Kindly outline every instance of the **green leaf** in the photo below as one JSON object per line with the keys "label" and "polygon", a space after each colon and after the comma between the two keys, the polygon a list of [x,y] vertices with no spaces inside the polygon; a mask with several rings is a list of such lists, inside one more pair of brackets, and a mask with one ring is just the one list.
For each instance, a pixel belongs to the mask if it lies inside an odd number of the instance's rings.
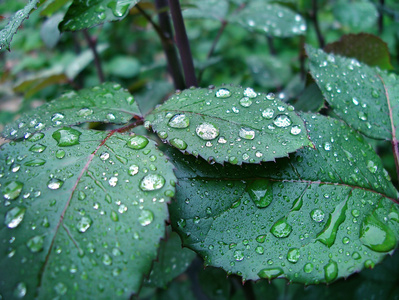
{"label": "green leaf", "polygon": [[117,124],[125,124],[135,116],[140,115],[139,109],[132,95],[129,93],[118,84],[112,83],[105,83],[96,87],[83,89],[77,92],[73,91],[66,93],[59,98],[45,104],[36,109],[25,114],[19,119],[13,123],[7,125],[3,132],[3,136],[8,138],[15,139],[25,137],[29,137],[31,133],[53,127],[58,127],[68,125],[74,125],[86,122],[101,122]]}
{"label": "green leaf", "polygon": [[324,101],[323,96],[321,92],[316,83],[313,82],[313,83],[306,87],[302,94],[294,104],[295,108],[300,111],[307,112],[318,112],[324,105]]}
{"label": "green leaf", "polygon": [[126,17],[130,9],[137,4],[141,0],[74,0],[72,4],[69,8],[64,18],[63,22],[60,23],[60,31],[75,31],[92,27],[103,23],[117,20],[121,20]]}
{"label": "green leaf", "polygon": [[152,127],[161,139],[168,142],[175,147],[181,150],[207,159],[211,162],[238,164],[245,162],[255,163],[263,161],[270,161],[276,158],[285,156],[289,153],[309,144],[303,121],[293,110],[294,109],[275,97],[273,93],[267,94],[257,93],[251,88],[244,89],[236,86],[222,86],[210,89],[189,89],[177,93],[146,117],[147,125]]}
{"label": "green leaf", "polygon": [[254,1],[249,3],[246,7],[230,17],[229,21],[236,23],[249,30],[275,37],[290,37],[304,34],[306,30],[306,24],[304,19],[300,15],[289,9],[281,5],[277,4],[267,3],[265,5],[264,1]]}
{"label": "green leaf", "polygon": [[50,17],[44,22],[43,23],[40,29],[40,34],[43,41],[48,48],[54,48],[58,42],[61,36],[60,32],[58,28],[58,24],[62,21],[63,17],[63,13],[58,13]]}
{"label": "green leaf", "polygon": [[343,122],[318,115],[303,114],[315,149],[308,147],[300,150],[288,158],[280,159],[276,162],[259,165],[228,166],[210,165],[190,157],[174,154],[172,158],[177,168],[176,175],[179,181],[176,200],[170,206],[172,225],[181,236],[184,244],[200,254],[205,259],[205,264],[224,268],[227,272],[242,276],[243,280],[270,279],[282,276],[290,281],[308,284],[334,281],[377,263],[396,247],[399,234],[399,217],[398,194],[383,167],[381,161],[369,145],[364,142],[361,136]]}
{"label": "green leaf", "polygon": [[36,7],[36,6],[39,2],[39,0],[29,0],[29,3],[22,9],[16,12],[10,19],[8,23],[5,27],[5,28],[0,31],[0,50],[4,48],[4,47],[8,50],[10,50],[10,44],[13,37],[16,33],[18,29],[21,25],[24,20],[28,18],[31,11],[37,8]]}
{"label": "green leaf", "polygon": [[171,165],[153,142],[142,136],[129,136],[113,132],[102,132],[69,127],[38,132],[29,139],[4,145],[0,148],[1,173],[0,192],[3,203],[0,209],[1,220],[0,235],[0,269],[9,271],[0,275],[0,289],[5,300],[26,295],[25,299],[52,299],[56,297],[71,299],[96,298],[100,297],[126,299],[138,291],[144,276],[150,272],[152,262],[156,257],[160,239],[164,236],[165,222],[168,218],[167,203],[173,195],[175,178]]}
{"label": "green leaf", "polygon": [[106,72],[116,76],[118,76],[122,78],[130,78],[135,76],[139,74],[140,72],[140,63],[136,58],[128,56],[115,56],[111,61],[104,65],[104,69]]}
{"label": "green leaf", "polygon": [[228,1],[224,0],[201,0],[203,1],[198,1],[194,3],[195,7],[190,7],[184,10],[183,13],[184,18],[197,19],[215,19],[221,21],[225,20],[227,13],[228,13],[229,5]]}
{"label": "green leaf", "polygon": [[336,42],[326,45],[324,49],[325,52],[355,58],[359,61],[364,63],[370,66],[377,66],[383,69],[391,70],[393,68],[390,62],[390,57],[388,47],[384,41],[378,37],[373,35],[364,33],[358,34],[350,34],[342,36],[340,40]]}
{"label": "green leaf", "polygon": [[149,286],[164,287],[171,281],[185,271],[197,254],[188,248],[183,248],[181,240],[178,234],[174,232],[169,232],[169,237],[165,240],[161,241],[157,261],[153,265],[148,281],[145,284]]}
{"label": "green leaf", "polygon": [[320,50],[307,46],[306,50],[308,54],[310,71],[312,75],[322,92],[328,102],[337,114],[349,124],[367,136],[378,139],[385,139],[390,140],[399,138],[399,134],[395,131],[399,124],[399,104],[398,99],[399,91],[396,76],[379,70],[358,62],[357,60],[336,55],[328,54]]}

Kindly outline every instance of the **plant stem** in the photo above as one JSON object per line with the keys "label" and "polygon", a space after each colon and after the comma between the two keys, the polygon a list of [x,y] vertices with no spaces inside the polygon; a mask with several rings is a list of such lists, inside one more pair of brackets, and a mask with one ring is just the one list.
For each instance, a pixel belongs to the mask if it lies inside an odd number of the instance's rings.
{"label": "plant stem", "polygon": [[185,77],[186,87],[194,86],[198,86],[198,85],[193,62],[192,55],[182,15],[179,0],[168,0],[172,18],[176,36],[176,40],[179,51]]}
{"label": "plant stem", "polygon": [[274,41],[273,37],[272,37],[268,35],[266,35],[267,42],[269,47],[271,57],[272,56],[276,56],[277,53],[275,47],[274,48],[274,44],[273,40]]}
{"label": "plant stem", "polygon": [[101,61],[99,57],[98,53],[96,49],[96,39],[90,36],[86,28],[82,32],[89,46],[92,51],[94,58],[95,65],[96,67],[97,73],[100,83],[103,83],[105,80],[102,68]]}
{"label": "plant stem", "polygon": [[[173,40],[173,33],[168,13],[165,9],[169,7],[168,6],[167,0],[155,0],[155,4],[158,12],[159,26],[150,21],[153,25],[157,32],[160,36],[162,45],[167,61],[168,66],[168,70],[172,78],[174,85],[175,89],[185,89],[185,83],[179,59]],[[159,32],[157,29],[158,26]]]}
{"label": "plant stem", "polygon": [[324,38],[321,32],[319,25],[317,11],[318,11],[317,2],[319,0],[312,0],[312,9],[311,16],[310,16],[313,21],[315,28],[317,36],[319,43],[320,48],[323,48],[325,44]]}
{"label": "plant stem", "polygon": [[384,25],[383,22],[384,13],[383,12],[383,8],[385,4],[385,0],[380,0],[379,18],[378,21],[378,30],[379,34],[382,34]]}

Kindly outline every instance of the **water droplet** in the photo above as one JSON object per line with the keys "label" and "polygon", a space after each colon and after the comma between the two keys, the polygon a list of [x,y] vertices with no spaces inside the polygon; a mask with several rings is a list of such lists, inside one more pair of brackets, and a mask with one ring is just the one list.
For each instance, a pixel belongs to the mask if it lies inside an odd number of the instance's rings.
{"label": "water droplet", "polygon": [[373,89],[372,93],[372,97],[375,98],[379,98],[379,92],[377,90]]}
{"label": "water droplet", "polygon": [[230,156],[228,160],[229,162],[229,163],[233,164],[237,164],[238,162],[238,161],[237,157],[233,156]]}
{"label": "water droplet", "polygon": [[134,135],[127,143],[127,146],[132,149],[139,150],[145,148],[149,142],[147,138],[143,136],[138,135]]}
{"label": "water droplet", "polygon": [[113,187],[115,187],[117,185],[118,179],[117,177],[113,176],[108,180],[109,185]]}
{"label": "water droplet", "polygon": [[43,159],[35,158],[37,159],[33,159],[25,162],[24,164],[25,166],[34,167],[41,166],[45,164],[47,162]]}
{"label": "water droplet", "polygon": [[290,132],[292,135],[296,135],[300,134],[301,130],[301,128],[297,125],[296,125],[292,127]]}
{"label": "water droplet", "polygon": [[240,250],[235,250],[234,252],[234,256],[233,254],[235,260],[238,261],[242,261],[244,258],[244,252]]}
{"label": "water droplet", "polygon": [[61,149],[57,150],[56,154],[56,158],[61,159],[65,157],[65,151]]}
{"label": "water droplet", "polygon": [[104,253],[102,257],[102,261],[104,265],[108,265],[107,266],[112,264],[112,258],[109,254],[105,253]]}
{"label": "water droplet", "polygon": [[284,128],[290,126],[292,122],[290,118],[286,115],[282,114],[278,115],[277,115],[273,122],[277,127]]}
{"label": "water droplet", "polygon": [[273,187],[272,183],[268,180],[264,179],[259,179],[252,182],[247,186],[247,190],[250,196],[255,204],[258,208],[262,208],[266,207],[270,205],[273,199]]}
{"label": "water droplet", "polygon": [[274,100],[275,98],[275,94],[273,93],[269,93],[266,95],[266,99],[269,100]]}
{"label": "water droplet", "polygon": [[358,118],[363,121],[366,121],[367,120],[367,116],[364,112],[360,111],[359,113],[358,111]]}
{"label": "water droplet", "polygon": [[158,131],[158,136],[162,139],[166,139],[168,136],[167,132],[163,131],[159,132]]}
{"label": "water droplet", "polygon": [[369,160],[367,163],[367,168],[370,172],[374,174],[375,173],[377,172],[378,167],[373,161]]}
{"label": "water droplet", "polygon": [[226,88],[222,88],[218,90],[215,95],[216,95],[217,98],[227,98],[231,96],[231,92],[227,89]]}
{"label": "water droplet", "polygon": [[313,221],[318,222],[322,222],[324,220],[325,214],[321,209],[315,209],[311,211],[310,215]]}
{"label": "water droplet", "polygon": [[100,154],[100,159],[104,161],[108,159],[110,156],[110,154],[106,152],[104,152]]}
{"label": "water droplet", "polygon": [[33,237],[27,241],[26,245],[32,253],[35,253],[41,251],[43,248],[44,241],[44,237],[40,235],[38,236]]}
{"label": "water droplet", "polygon": [[127,11],[129,7],[129,5],[122,1],[112,1],[108,3],[107,7],[109,7],[114,15],[114,16],[119,18],[123,16]]}
{"label": "water droplet", "polygon": [[255,248],[255,252],[261,255],[264,253],[264,248],[262,246],[258,246]]}
{"label": "water droplet", "polygon": [[18,226],[22,221],[23,220],[26,209],[25,207],[20,207],[16,206],[8,211],[5,216],[4,224],[9,228],[14,228]]}
{"label": "water droplet", "polygon": [[274,114],[274,110],[271,108],[265,108],[267,109],[263,110],[262,115],[262,117],[266,119],[269,119],[273,118]]}
{"label": "water droplet", "polygon": [[271,227],[270,231],[275,237],[282,238],[288,237],[292,231],[292,226],[288,224],[286,218],[284,217],[280,219]]}
{"label": "water droplet", "polygon": [[36,142],[44,138],[45,135],[43,133],[37,132],[39,133],[36,133],[28,137],[27,140],[31,142]]}
{"label": "water droplet", "polygon": [[23,186],[24,186],[22,182],[16,181],[12,181],[5,183],[2,189],[3,197],[8,200],[13,200],[15,199],[21,194]]}
{"label": "water droplet", "polygon": [[373,269],[375,265],[375,264],[372,260],[368,259],[370,260],[366,260],[364,263],[365,268]]}
{"label": "water droplet", "polygon": [[66,147],[75,145],[79,144],[79,138],[82,133],[79,131],[75,129],[67,127],[63,127],[63,128],[56,131],[52,134],[52,137],[57,141],[57,145],[61,147]]}
{"label": "water droplet", "polygon": [[297,248],[292,248],[288,251],[287,256],[287,260],[292,263],[297,263],[300,257],[300,250]]}
{"label": "water droplet", "polygon": [[206,140],[212,140],[219,136],[219,129],[212,124],[210,123],[202,123],[196,127],[196,133],[201,139]]}
{"label": "water droplet", "polygon": [[83,217],[78,221],[77,226],[77,228],[79,232],[83,233],[87,231],[90,227],[92,224],[92,220],[88,217]]}
{"label": "water droplet", "polygon": [[111,121],[115,120],[116,118],[114,114],[110,113],[109,112],[106,116],[107,119]]}
{"label": "water droplet", "polygon": [[61,296],[66,294],[67,292],[67,286],[61,282],[57,283],[54,287],[55,292],[59,295]]}
{"label": "water droplet", "polygon": [[251,101],[249,97],[244,97],[242,98],[241,98],[239,102],[241,106],[246,107],[250,107],[252,104],[252,99]]}
{"label": "water droplet", "polygon": [[239,132],[239,136],[242,138],[249,140],[251,140],[255,138],[255,131],[253,129],[241,127],[240,131]]}
{"label": "water droplet", "polygon": [[41,144],[36,144],[34,145],[28,150],[34,152],[39,153],[43,152],[46,148],[46,146]]}
{"label": "water droplet", "polygon": [[141,210],[140,215],[138,219],[139,223],[142,225],[140,226],[146,226],[152,223],[154,218],[154,215],[152,211],[146,209],[142,209],[144,210]]}
{"label": "water droplet", "polygon": [[47,184],[47,187],[50,189],[54,190],[58,189],[62,186],[64,182],[61,180],[56,178],[52,178],[52,180],[51,178]]}
{"label": "water droplet", "polygon": [[338,266],[336,262],[331,260],[329,263],[324,266],[324,276],[327,283],[331,282],[337,278],[338,274]]}
{"label": "water droplet", "polygon": [[92,114],[93,114],[93,110],[92,110],[88,108],[83,108],[81,109],[77,112],[77,115],[80,117],[86,117]]}
{"label": "water droplet", "polygon": [[19,282],[21,283],[18,283],[13,293],[15,297],[19,298],[23,298],[27,293],[27,287],[25,283],[23,282]]}
{"label": "water droplet", "polygon": [[183,150],[185,150],[187,147],[188,146],[186,142],[178,138],[174,138],[170,140],[170,144],[178,149]]}
{"label": "water droplet", "polygon": [[62,120],[62,118],[63,120],[65,116],[61,113],[56,113],[52,115],[51,120],[51,121],[56,122],[58,122]]}
{"label": "water droplet", "polygon": [[353,104],[357,106],[358,104],[359,106],[359,101],[354,97],[352,99]]}
{"label": "water droplet", "polygon": [[260,235],[256,237],[256,241],[259,243],[264,243],[265,239],[266,239],[266,235]]}
{"label": "water droplet", "polygon": [[396,239],[395,234],[392,229],[378,219],[374,214],[370,214],[363,222],[360,231],[360,241],[366,246],[372,250],[378,252],[387,252],[395,248],[397,240]]}
{"label": "water droplet", "polygon": [[132,176],[136,175],[139,171],[139,166],[134,164],[130,166],[128,170],[128,174]]}
{"label": "water droplet", "polygon": [[160,189],[164,186],[165,182],[165,178],[162,176],[158,174],[148,174],[141,180],[140,184],[140,188],[144,191],[152,191]]}
{"label": "water droplet", "polygon": [[82,201],[83,200],[86,198],[86,194],[82,191],[79,191],[78,194],[78,200]]}
{"label": "water droplet", "polygon": [[277,277],[282,274],[283,274],[283,270],[280,268],[265,268],[258,272],[258,276],[261,278],[270,280]]}
{"label": "water droplet", "polygon": [[313,271],[314,267],[312,263],[309,263],[305,264],[303,269],[305,273],[311,273]]}
{"label": "water droplet", "polygon": [[169,120],[168,125],[173,128],[179,128],[177,129],[183,128],[187,128],[189,125],[190,124],[189,119],[185,114],[176,114]]}

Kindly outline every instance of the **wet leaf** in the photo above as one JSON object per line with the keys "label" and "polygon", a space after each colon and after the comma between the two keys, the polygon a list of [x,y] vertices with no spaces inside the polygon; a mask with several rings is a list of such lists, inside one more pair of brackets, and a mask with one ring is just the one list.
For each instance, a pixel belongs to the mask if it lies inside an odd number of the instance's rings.
{"label": "wet leaf", "polygon": [[194,3],[195,7],[190,7],[184,10],[183,9],[183,14],[184,18],[195,19],[214,19],[222,21],[226,18],[227,12],[228,14],[229,5],[228,1],[224,0],[201,0],[203,1],[198,1]]}
{"label": "wet leaf", "polygon": [[141,0],[89,0],[85,1],[81,0],[74,0],[67,12],[62,23],[60,23],[60,31],[75,31],[88,28],[107,22],[121,20],[126,17],[130,9],[137,4]]}
{"label": "wet leaf", "polygon": [[3,132],[4,137],[15,139],[23,137],[28,137],[34,132],[42,130],[46,128],[80,124],[86,122],[102,122],[118,124],[122,124],[126,123],[136,115],[140,115],[139,109],[132,95],[129,93],[118,84],[108,82],[96,87],[83,89],[77,92],[72,91],[63,95],[59,98],[43,105],[35,110],[25,114],[19,119],[13,123],[7,125]]}
{"label": "wet leaf", "polygon": [[39,0],[30,0],[28,4],[22,9],[16,12],[10,19],[8,23],[5,27],[5,28],[0,31],[0,50],[4,48],[8,50],[10,50],[10,44],[13,37],[23,22],[24,20],[28,18],[31,11],[34,10],[39,2]]}
{"label": "wet leaf", "polygon": [[318,112],[324,105],[324,99],[322,94],[316,83],[313,82],[313,83],[306,87],[303,92],[298,99],[294,104],[295,108],[300,111],[307,112]]}
{"label": "wet leaf", "polygon": [[290,37],[304,34],[306,30],[306,24],[304,19],[293,11],[279,4],[270,3],[266,3],[263,1],[254,1],[249,3],[246,7],[230,17],[229,21],[236,23],[249,30],[275,37]]}
{"label": "wet leaf", "polygon": [[293,107],[288,105],[275,97],[273,93],[267,94],[257,93],[251,88],[243,88],[235,86],[221,86],[210,89],[188,89],[174,95],[162,105],[156,109],[146,117],[147,125],[152,127],[160,138],[182,151],[206,158],[211,162],[238,164],[245,162],[255,163],[263,161],[270,161],[276,158],[285,156],[289,153],[309,144],[302,119],[293,111]]}
{"label": "wet leaf", "polygon": [[399,91],[396,76],[368,66],[354,59],[326,53],[308,46],[307,51],[309,58],[310,72],[321,90],[325,98],[337,114],[349,124],[366,135],[373,138],[391,140],[395,138],[398,139],[399,135],[395,128],[399,126],[399,110],[398,99]]}
{"label": "wet leaf", "polygon": [[175,178],[171,165],[151,141],[144,137],[123,135],[116,132],[101,132],[68,127],[50,129],[36,134],[36,138],[5,144],[0,149],[0,192],[2,204],[0,210],[1,219],[0,242],[0,269],[10,271],[1,275],[0,288],[4,299],[10,299],[24,291],[27,299],[52,299],[56,297],[75,298],[117,298],[126,299],[138,291],[144,276],[149,273],[153,261],[156,257],[160,239],[165,234],[165,222],[168,217],[167,203],[173,195]]}
{"label": "wet leaf", "polygon": [[399,233],[398,211],[398,194],[382,166],[381,161],[369,145],[364,142],[361,136],[343,122],[318,115],[303,114],[315,149],[308,147],[299,150],[288,158],[280,159],[275,163],[265,163],[261,165],[225,166],[209,165],[200,160],[175,153],[172,159],[177,168],[176,175],[179,181],[176,200],[170,205],[172,225],[181,236],[184,244],[200,254],[205,259],[205,264],[223,268],[229,273],[241,275],[243,280],[270,279],[282,277],[294,282],[309,284],[334,281],[380,262],[386,254],[392,253],[397,244]]}

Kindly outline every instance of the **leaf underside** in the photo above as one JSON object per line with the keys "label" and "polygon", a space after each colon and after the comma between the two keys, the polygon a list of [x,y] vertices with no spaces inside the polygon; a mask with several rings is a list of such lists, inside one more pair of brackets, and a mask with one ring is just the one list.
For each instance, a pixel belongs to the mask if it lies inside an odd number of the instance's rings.
{"label": "leaf underside", "polygon": [[310,144],[302,119],[294,112],[294,108],[275,98],[274,94],[255,93],[250,87],[245,89],[235,86],[223,86],[212,89],[206,89],[202,88],[185,90],[174,95],[163,104],[157,108],[146,117],[147,125],[153,129],[164,142],[166,141],[178,149],[206,159],[210,162],[222,163],[227,162],[240,165],[244,162],[257,163],[264,161],[271,161],[276,158],[286,156],[291,152]]}
{"label": "leaf underside", "polygon": [[82,299],[99,297],[127,299],[130,295],[137,292],[145,275],[150,272],[152,261],[156,258],[159,242],[165,232],[165,222],[168,218],[167,203],[173,195],[175,178],[171,165],[153,143],[141,136],[130,136],[112,132],[103,132],[66,127],[37,133],[29,139],[4,145],[0,148],[1,173],[0,186],[2,204],[0,208],[0,254],[0,269],[9,271],[0,273],[0,288],[3,298],[9,299],[25,296],[25,299],[51,299],[55,297],[78,298]]}
{"label": "leaf underside", "polygon": [[131,8],[137,4],[141,0],[74,0],[72,4],[69,8],[64,18],[59,27],[61,31],[75,31],[88,28],[111,21],[121,20],[127,16]]}
{"label": "leaf underside", "polygon": [[221,267],[229,273],[241,275],[244,280],[270,279],[278,277],[294,282],[309,284],[334,281],[338,278],[345,277],[366,267],[371,267],[396,247],[399,230],[399,210],[397,202],[397,192],[391,183],[379,158],[368,144],[355,132],[342,122],[318,115],[303,114],[315,149],[309,147],[301,149],[289,157],[260,165],[227,166],[209,165],[203,161],[175,153],[172,159],[177,168],[176,174],[179,181],[176,200],[170,205],[172,225],[181,236],[184,244],[199,253],[208,265]]}
{"label": "leaf underside", "polygon": [[36,109],[25,114],[16,121],[6,126],[3,132],[3,136],[10,139],[16,139],[26,137],[37,131],[55,127],[59,127],[67,125],[75,125],[86,122],[100,122],[118,124],[125,124],[135,116],[141,114],[137,104],[132,95],[118,84],[108,82],[96,87],[83,89],[77,92],[73,91],[66,93],[59,98],[45,104]]}

